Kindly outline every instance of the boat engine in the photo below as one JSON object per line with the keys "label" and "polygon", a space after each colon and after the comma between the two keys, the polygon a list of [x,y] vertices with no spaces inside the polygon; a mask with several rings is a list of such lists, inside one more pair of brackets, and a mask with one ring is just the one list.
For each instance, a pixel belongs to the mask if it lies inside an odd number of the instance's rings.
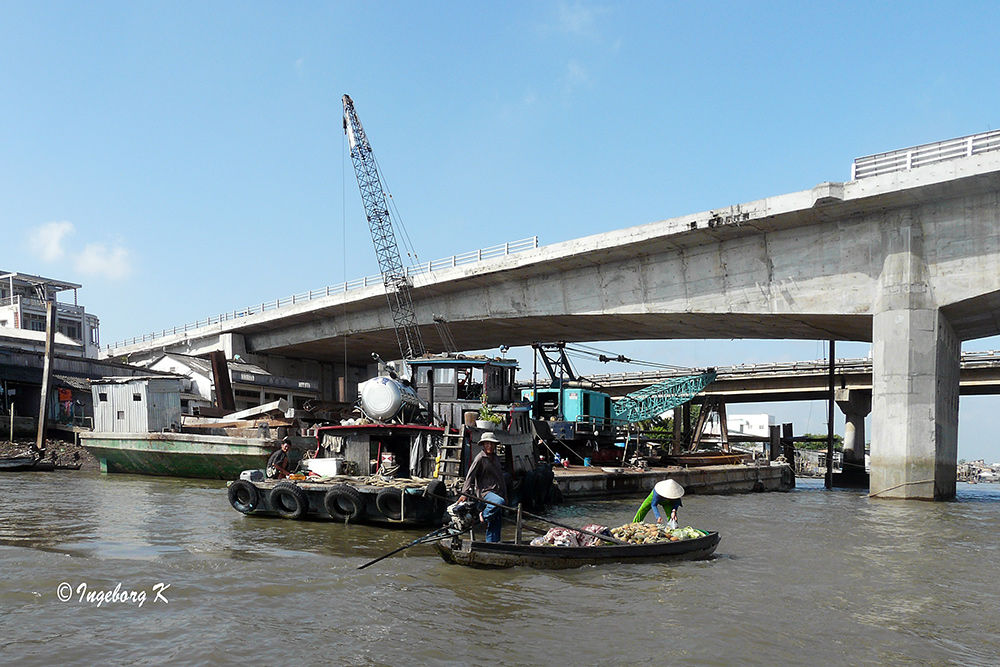
{"label": "boat engine", "polygon": [[447,507],[446,512],[450,520],[448,527],[452,532],[459,533],[464,532],[472,528],[478,520],[478,513],[476,510],[476,504],[470,501],[457,502]]}
{"label": "boat engine", "polygon": [[360,384],[360,408],[366,416],[375,421],[384,422],[399,418],[404,422],[426,422],[427,409],[414,389],[409,385],[390,377],[380,376]]}

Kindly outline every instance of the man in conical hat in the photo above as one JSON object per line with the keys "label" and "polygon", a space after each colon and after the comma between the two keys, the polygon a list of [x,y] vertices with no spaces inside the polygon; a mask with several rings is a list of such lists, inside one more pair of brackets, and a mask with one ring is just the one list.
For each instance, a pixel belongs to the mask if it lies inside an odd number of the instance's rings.
{"label": "man in conical hat", "polygon": [[658,482],[638,510],[632,522],[642,522],[651,508],[658,524],[663,524],[663,519],[659,507],[669,510],[669,525],[676,528],[677,522],[677,509],[682,506],[681,498],[685,492],[683,487],[673,479],[668,479]]}

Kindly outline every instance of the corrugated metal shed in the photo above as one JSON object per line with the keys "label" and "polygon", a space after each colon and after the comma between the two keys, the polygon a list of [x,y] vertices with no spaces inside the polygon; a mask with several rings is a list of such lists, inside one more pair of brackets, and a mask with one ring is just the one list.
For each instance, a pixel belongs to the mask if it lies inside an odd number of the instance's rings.
{"label": "corrugated metal shed", "polygon": [[177,428],[181,423],[180,393],[182,388],[180,378],[134,377],[130,378],[106,378],[92,383],[92,390],[94,409],[94,430],[100,432],[133,433],[160,432]]}

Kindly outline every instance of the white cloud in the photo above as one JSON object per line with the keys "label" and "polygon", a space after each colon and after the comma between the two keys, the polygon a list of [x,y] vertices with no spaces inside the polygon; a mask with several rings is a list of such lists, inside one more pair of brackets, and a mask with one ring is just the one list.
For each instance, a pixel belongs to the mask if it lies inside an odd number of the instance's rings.
{"label": "white cloud", "polygon": [[593,36],[598,32],[596,28],[596,20],[599,15],[605,12],[602,8],[588,7],[577,1],[572,6],[562,2],[558,8],[558,27],[562,32],[582,36]]}
{"label": "white cloud", "polygon": [[592,83],[592,78],[588,70],[578,62],[574,60],[567,63],[566,72],[564,79],[564,89],[567,94],[572,93],[572,91],[581,86],[588,86]]}
{"label": "white cloud", "polygon": [[65,251],[62,246],[65,237],[76,232],[73,224],[67,221],[49,222],[28,233],[29,248],[41,259],[46,262],[60,261],[65,255]]}
{"label": "white cloud", "polygon": [[76,232],[75,226],[67,221],[46,223],[27,233],[29,249],[38,259],[47,264],[59,263],[71,266],[77,271],[87,276],[102,276],[112,280],[123,279],[131,274],[131,252],[120,239],[109,243],[94,242],[88,243],[81,248],[64,242]]}
{"label": "white cloud", "polygon": [[131,273],[131,254],[129,250],[119,243],[109,246],[102,243],[89,243],[74,257],[74,264],[77,270],[88,276],[103,276],[112,280],[118,280],[128,277]]}

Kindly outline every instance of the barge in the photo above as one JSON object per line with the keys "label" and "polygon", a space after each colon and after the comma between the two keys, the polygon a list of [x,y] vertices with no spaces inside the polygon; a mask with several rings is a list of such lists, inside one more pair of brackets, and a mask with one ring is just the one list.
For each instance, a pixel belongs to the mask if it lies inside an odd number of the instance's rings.
{"label": "barge", "polygon": [[519,402],[514,380],[517,360],[449,353],[407,360],[403,369],[387,364],[384,373],[359,385],[358,418],[316,428],[315,451],[309,452],[294,475],[284,481],[264,479],[262,470],[247,470],[229,485],[229,500],[234,509],[245,514],[269,514],[291,519],[311,517],[340,521],[411,525],[440,524],[446,506],[456,497],[484,433],[491,431],[498,441],[497,454],[508,480],[508,503],[536,507],[552,501],[557,492],[551,467],[540,463],[528,414],[529,405]]}
{"label": "barge", "polygon": [[[94,431],[79,431],[80,444],[98,459],[102,472],[231,480],[247,468],[263,468],[272,452],[279,448],[281,438],[288,428],[271,428],[272,420],[229,422],[228,424],[255,425],[251,428],[220,428],[228,422],[201,424],[196,428],[184,425],[180,399],[182,387],[180,378],[165,376],[110,377],[92,381],[94,413]],[[294,438],[298,442],[309,440]]]}

